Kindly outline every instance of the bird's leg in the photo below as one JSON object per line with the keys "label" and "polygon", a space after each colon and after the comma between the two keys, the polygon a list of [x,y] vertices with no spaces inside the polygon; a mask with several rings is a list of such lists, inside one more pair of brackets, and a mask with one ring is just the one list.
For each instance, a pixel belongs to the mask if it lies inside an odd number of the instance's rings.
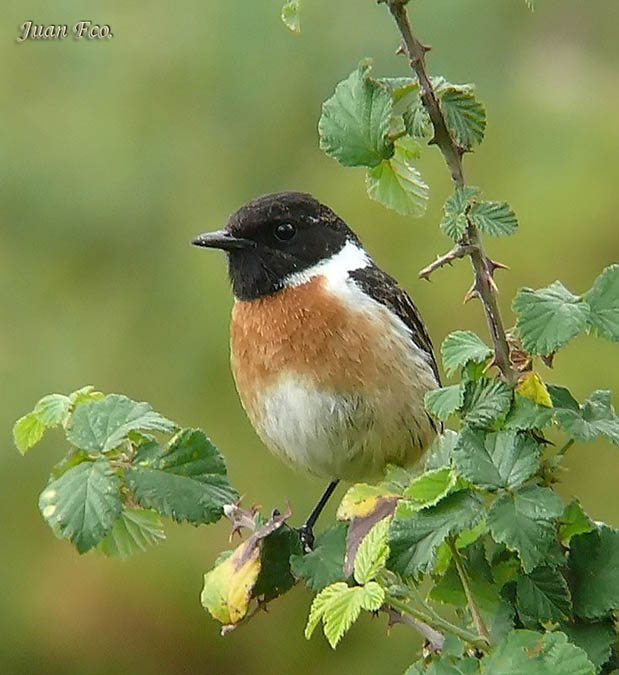
{"label": "bird's leg", "polygon": [[306,552],[313,549],[314,541],[313,527],[339,482],[339,478],[329,483],[326,489],[302,526],[299,530],[299,533],[303,547]]}

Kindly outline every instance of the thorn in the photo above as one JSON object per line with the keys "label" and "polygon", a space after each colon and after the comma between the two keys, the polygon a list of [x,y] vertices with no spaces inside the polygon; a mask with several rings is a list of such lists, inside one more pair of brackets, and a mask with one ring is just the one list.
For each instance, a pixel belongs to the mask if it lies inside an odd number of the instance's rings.
{"label": "thorn", "polygon": [[499,269],[506,270],[510,270],[510,267],[502,263],[495,261],[488,257],[485,257],[485,265],[489,275],[492,277],[495,271]]}
{"label": "thorn", "polygon": [[465,304],[471,300],[475,298],[479,298],[480,296],[479,292],[474,284],[465,295],[463,300],[463,304]]}
{"label": "thorn", "polygon": [[438,144],[438,140],[436,136],[434,136],[428,141],[428,145],[436,145]]}
{"label": "thorn", "polygon": [[424,54],[430,51],[431,51],[432,47],[428,45],[425,45],[421,43],[419,43],[422,50],[423,50]]}
{"label": "thorn", "polygon": [[549,368],[553,368],[553,363],[554,357],[556,352],[551,352],[550,354],[541,356],[542,362]]}
{"label": "thorn", "polygon": [[398,47],[395,52],[395,55],[405,55],[406,53],[405,49],[403,44],[401,43]]}
{"label": "thorn", "polygon": [[488,282],[493,291],[498,294],[499,290],[492,276],[489,275],[488,278]]}

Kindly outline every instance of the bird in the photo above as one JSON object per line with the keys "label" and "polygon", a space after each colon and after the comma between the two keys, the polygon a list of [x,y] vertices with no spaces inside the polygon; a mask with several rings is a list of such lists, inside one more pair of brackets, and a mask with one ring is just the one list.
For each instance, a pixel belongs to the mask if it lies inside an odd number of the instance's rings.
{"label": "bird", "polygon": [[230,352],[231,368],[241,403],[257,434],[270,451],[293,468],[330,481],[328,487],[300,529],[302,543],[309,551],[314,543],[313,527],[339,481],[368,482],[379,480],[388,464],[408,466],[417,464],[438,430],[423,406],[425,394],[441,385],[431,340],[413,300],[394,279],[376,265],[353,230],[333,211],[306,192],[285,191],[258,197],[233,212],[224,228],[198,235],[192,242],[195,246],[220,249],[227,254],[229,276],[234,297],[230,328]]}

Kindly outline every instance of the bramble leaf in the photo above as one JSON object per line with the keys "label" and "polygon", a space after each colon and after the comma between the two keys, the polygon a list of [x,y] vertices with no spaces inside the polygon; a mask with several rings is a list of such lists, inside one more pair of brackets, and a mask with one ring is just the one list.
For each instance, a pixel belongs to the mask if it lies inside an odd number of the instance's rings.
{"label": "bramble leaf", "polygon": [[14,442],[19,451],[23,455],[32,447],[41,440],[46,428],[45,424],[41,422],[35,413],[31,412],[17,420],[13,428],[13,436]]}
{"label": "bramble leaf", "polygon": [[482,430],[466,428],[461,431],[453,454],[456,466],[460,474],[477,485],[492,489],[504,488],[513,489],[518,487],[538,469],[539,446],[530,435],[511,431],[503,431],[485,434]]}
{"label": "bramble leaf", "polygon": [[154,511],[130,508],[124,508],[115,522],[111,530],[99,543],[97,549],[106,555],[125,559],[136,553],[145,551],[147,546],[156,544],[166,539],[162,521]]}
{"label": "bramble leaf", "polygon": [[422,474],[413,480],[404,492],[404,496],[409,499],[414,508],[420,509],[435,505],[437,503],[451,491],[456,483],[456,476],[450,468],[444,467],[438,469],[427,471]]}
{"label": "bramble leaf", "polygon": [[345,494],[337,510],[337,516],[338,520],[350,520],[356,517],[361,518],[372,514],[383,500],[387,499],[391,500],[396,499],[400,496],[390,489],[380,485],[371,485],[363,483],[357,483],[350,487]]}
{"label": "bramble leaf", "polygon": [[541,634],[535,631],[525,630],[513,630],[490,652],[481,661],[481,671],[483,675],[594,675],[595,669],[583,650],[569,643],[565,634],[558,632]]}
{"label": "bramble leaf", "polygon": [[389,547],[387,543],[387,535],[390,524],[390,518],[385,518],[375,524],[361,542],[357,550],[354,561],[354,579],[361,585],[366,584],[374,579],[378,573],[384,568],[389,552]]}
{"label": "bramble leaf", "polygon": [[468,212],[469,219],[483,232],[491,236],[496,236],[511,235],[517,230],[518,222],[515,214],[506,202],[502,201],[476,201],[471,206]]}
{"label": "bramble leaf", "polygon": [[133,431],[155,431],[170,432],[175,429],[176,425],[153,410],[150,404],[144,402],[138,403],[120,394],[111,394],[98,401],[90,401],[82,404],[77,407],[72,417],[71,424],[67,432],[67,440],[78,448],[89,451],[106,452],[117,447],[127,438],[129,433]]}
{"label": "bramble leaf", "polygon": [[38,401],[33,411],[36,417],[47,427],[54,427],[62,423],[63,424],[67,421],[72,403],[70,397],[60,394],[49,394]]}
{"label": "bramble leaf", "polygon": [[412,162],[420,157],[420,150],[417,141],[407,136],[396,139],[394,146],[394,154],[388,159],[384,159],[377,165],[367,170],[366,185],[368,194],[371,198],[385,206],[394,210],[403,215],[422,216],[427,207],[429,189],[426,183],[422,180],[420,172],[415,168]]}
{"label": "bramble leaf", "polygon": [[516,388],[516,393],[529,399],[539,405],[552,408],[552,400],[545,384],[537,373],[530,371],[522,376]]}
{"label": "bramble leaf", "polygon": [[483,140],[486,124],[486,115],[484,106],[475,98],[473,85],[455,85],[447,84],[442,90],[440,97],[440,104],[448,129],[462,148],[469,149],[478,144]]}
{"label": "bramble leaf", "polygon": [[585,298],[590,307],[589,323],[597,335],[605,337],[615,342],[619,342],[619,264],[614,264],[604,269],[595,281],[592,288],[586,293]]}
{"label": "bramble leaf", "polygon": [[517,579],[517,600],[519,613],[526,626],[530,623],[541,624],[551,621],[560,621],[571,616],[572,605],[570,593],[566,581],[558,569],[548,566],[539,566],[526,575],[520,575]]}
{"label": "bramble leaf", "polygon": [[455,192],[446,200],[443,210],[443,217],[440,224],[440,228],[444,233],[455,241],[459,241],[466,231],[467,223],[466,214],[473,201],[480,193],[479,188],[471,186],[465,186],[461,188],[456,188]]}
{"label": "bramble leaf", "polygon": [[429,390],[425,395],[424,400],[425,406],[429,413],[438,419],[443,421],[456,412],[463,405],[464,389],[460,384]]}
{"label": "bramble leaf", "polygon": [[518,553],[525,571],[530,572],[543,561],[555,534],[555,519],[560,515],[563,509],[560,498],[550,489],[536,486],[524,486],[514,492],[501,495],[491,506],[488,516],[488,524],[495,541],[506,544],[507,548]]}
{"label": "bramble leaf", "polygon": [[570,543],[570,552],[568,560],[572,580],[571,585],[575,614],[585,619],[597,619],[619,609],[619,531],[603,526],[597,531],[574,536]]}
{"label": "bramble leaf", "polygon": [[574,536],[592,531],[596,529],[594,524],[584,511],[579,501],[574,498],[565,508],[560,518],[559,536],[563,546],[569,546],[571,538]]}
{"label": "bramble leaf", "polygon": [[365,61],[344,80],[337,85],[334,95],[323,104],[321,117],[319,123],[320,147],[328,155],[335,158],[344,166],[361,166],[374,167],[393,155],[393,145],[388,136],[392,107],[391,93],[386,88],[370,76],[371,62]]}
{"label": "bramble leaf", "polygon": [[471,491],[461,491],[447,496],[436,505],[417,512],[404,502],[399,505],[390,529],[388,541],[391,551],[388,563],[389,568],[404,577],[417,576],[421,573],[430,571],[434,562],[437,547],[451,534],[455,534],[472,527],[478,522],[484,512],[479,500]]}
{"label": "bramble leaf", "polygon": [[155,454],[137,454],[133,464],[126,472],[127,482],[141,506],[154,509],[163,516],[171,517],[178,522],[210,523],[220,519],[223,505],[236,503],[239,495],[229,485],[224,458],[201,430],[193,429],[184,429],[173,437],[166,448],[158,448]]}
{"label": "bramble leaf", "polygon": [[260,597],[263,601],[268,601],[288,591],[296,582],[291,570],[291,557],[302,554],[302,546],[298,532],[285,523],[262,539],[261,560],[261,568],[252,592],[253,597]]}
{"label": "bramble leaf", "polygon": [[545,407],[533,402],[530,398],[522,396],[516,392],[512,406],[506,418],[504,426],[505,429],[527,430],[532,429],[542,429],[550,424],[552,420],[554,412],[552,408]]}
{"label": "bramble leaf", "polygon": [[561,624],[560,631],[566,634],[570,642],[581,648],[586,652],[589,659],[597,669],[609,661],[611,654],[611,648],[617,639],[617,635],[611,621],[602,621],[604,622],[586,623],[574,623],[570,624],[566,623]]}
{"label": "bramble leaf", "polygon": [[564,345],[572,338],[581,333],[586,327],[590,312],[589,305],[579,297],[574,295],[558,281],[547,287],[537,290],[527,288],[519,289],[512,304],[513,310],[518,316],[516,325],[520,334],[524,347],[531,354],[548,355]]}
{"label": "bramble leaf", "polygon": [[597,390],[591,394],[587,400],[576,411],[572,408],[557,408],[555,412],[555,418],[564,431],[580,441],[589,441],[594,439],[601,433],[613,443],[619,444],[619,420],[611,403],[609,390]]}
{"label": "bramble leaf", "polygon": [[281,14],[281,18],[284,24],[292,31],[298,33],[300,32],[300,0],[287,0],[282,7]]}
{"label": "bramble leaf", "polygon": [[465,421],[471,426],[485,426],[505,415],[511,406],[512,396],[512,390],[499,379],[490,380],[485,377],[474,383],[468,383],[465,389],[464,403]]}
{"label": "bramble leaf", "polygon": [[452,461],[453,452],[459,435],[454,431],[446,428],[443,433],[436,436],[426,454],[425,469],[427,471],[451,466]]}
{"label": "bramble leaf", "polygon": [[76,547],[79,553],[84,553],[99,543],[111,530],[122,509],[122,503],[120,491],[121,482],[116,472],[103,457],[94,462],[83,462],[76,465],[48,484],[41,494],[39,500],[39,508],[44,518],[57,535],[70,540]]}
{"label": "bramble leaf", "polygon": [[446,337],[441,346],[441,353],[445,370],[448,376],[471,361],[479,363],[485,362],[492,356],[493,352],[476,334],[471,331],[454,331]]}
{"label": "bramble leaf", "polygon": [[304,555],[291,555],[291,566],[293,574],[297,577],[303,578],[309,589],[316,592],[337,581],[343,581],[345,577],[344,572],[344,559],[346,548],[347,523],[337,523],[321,533],[316,539],[313,550]]}

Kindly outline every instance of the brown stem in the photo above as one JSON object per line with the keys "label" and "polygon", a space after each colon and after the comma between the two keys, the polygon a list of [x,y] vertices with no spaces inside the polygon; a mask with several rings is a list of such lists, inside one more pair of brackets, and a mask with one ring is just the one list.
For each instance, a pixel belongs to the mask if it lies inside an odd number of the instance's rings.
{"label": "brown stem", "polygon": [[470,254],[469,247],[461,244],[456,244],[452,249],[442,256],[437,257],[437,259],[421,270],[418,274],[419,278],[429,280],[430,275],[436,270],[448,264],[451,264],[456,259],[464,257]]}
{"label": "brown stem", "polygon": [[[432,84],[426,72],[425,55],[429,49],[418,40],[413,33],[405,6],[409,0],[378,0],[387,4],[401,34],[406,55],[420,85],[421,100],[432,122],[434,133],[430,143],[438,146],[445,160],[456,188],[463,187],[465,183],[462,165],[463,148],[459,146],[449,131]],[[475,273],[475,281],[472,290],[481,300],[489,327],[494,346],[495,356],[494,361],[508,385],[514,386],[517,380],[517,376],[510,363],[507,339],[496,297],[496,287],[492,278],[493,270],[484,251],[477,227],[469,219],[466,233],[459,245],[466,247]],[[442,265],[432,268],[436,269]]]}

